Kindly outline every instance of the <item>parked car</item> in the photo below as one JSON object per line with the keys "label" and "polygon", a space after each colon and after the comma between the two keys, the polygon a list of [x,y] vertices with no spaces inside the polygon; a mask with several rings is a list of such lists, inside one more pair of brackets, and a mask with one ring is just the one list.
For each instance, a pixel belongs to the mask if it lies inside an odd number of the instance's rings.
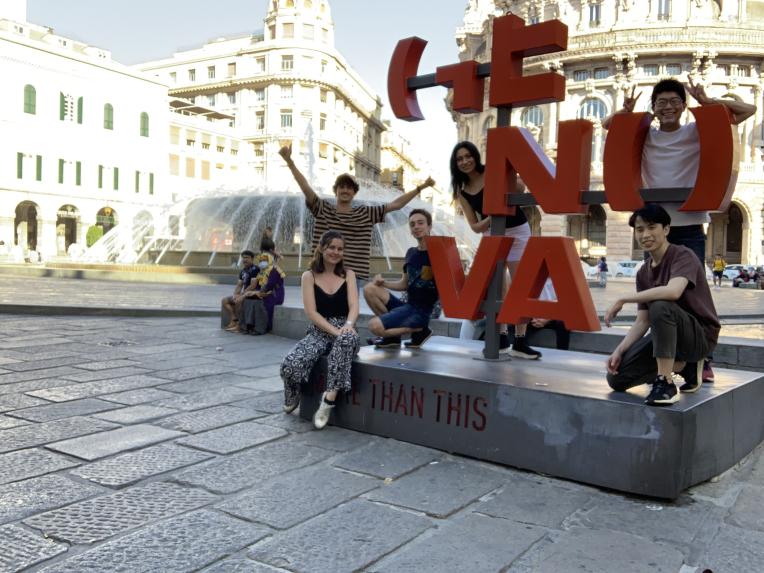
{"label": "parked car", "polygon": [[723,272],[723,278],[726,279],[731,280],[735,278],[739,275],[741,269],[745,269],[747,266],[740,264],[733,264],[726,266]]}
{"label": "parked car", "polygon": [[644,262],[645,261],[639,261],[633,260],[631,261],[621,261],[615,262],[614,266],[613,271],[616,277],[635,277],[637,272]]}

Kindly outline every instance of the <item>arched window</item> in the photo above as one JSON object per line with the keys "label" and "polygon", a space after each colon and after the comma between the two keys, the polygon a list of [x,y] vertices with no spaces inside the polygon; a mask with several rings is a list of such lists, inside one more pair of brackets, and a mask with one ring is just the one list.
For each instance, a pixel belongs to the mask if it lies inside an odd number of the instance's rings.
{"label": "arched window", "polygon": [[140,136],[149,137],[149,117],[146,112],[142,112],[140,116]]}
{"label": "arched window", "polygon": [[26,85],[24,88],[24,112],[29,114],[36,115],[36,89],[31,85]]}
{"label": "arched window", "polygon": [[538,106],[531,106],[524,109],[521,115],[521,122],[523,126],[527,126],[531,124],[539,127],[543,125],[544,121],[544,114],[542,109]]}
{"label": "arched window", "polygon": [[578,111],[578,118],[581,119],[594,118],[602,120],[606,117],[607,111],[605,103],[601,100],[597,98],[586,98],[581,104]]}
{"label": "arched window", "polygon": [[113,106],[107,102],[104,106],[104,114],[103,125],[104,129],[113,130]]}

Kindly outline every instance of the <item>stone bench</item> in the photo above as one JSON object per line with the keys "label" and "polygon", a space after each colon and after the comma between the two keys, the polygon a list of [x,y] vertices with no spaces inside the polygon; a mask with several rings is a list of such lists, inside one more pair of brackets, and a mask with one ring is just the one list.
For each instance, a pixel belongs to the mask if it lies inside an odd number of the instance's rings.
{"label": "stone bench", "polygon": [[[764,417],[760,416],[764,395],[764,376],[760,373],[716,369],[716,384],[703,386],[696,394],[682,395],[679,402],[669,407],[647,407],[643,401],[649,389],[646,385],[623,393],[612,392],[606,382],[603,356],[545,349],[543,360],[490,362],[479,360],[481,343],[434,336],[421,351],[362,349],[353,366],[353,392],[344,398],[332,414],[331,424],[571,480],[645,496],[674,499],[685,489],[720,474],[738,462],[764,439]],[[324,360],[312,372],[312,383],[304,389],[300,415],[310,420],[318,405],[326,365]]]}

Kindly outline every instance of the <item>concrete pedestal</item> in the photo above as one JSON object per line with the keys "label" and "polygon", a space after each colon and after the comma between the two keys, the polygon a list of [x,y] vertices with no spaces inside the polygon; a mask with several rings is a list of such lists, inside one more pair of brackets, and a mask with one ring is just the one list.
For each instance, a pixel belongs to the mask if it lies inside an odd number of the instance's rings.
{"label": "concrete pedestal", "polygon": [[[704,385],[697,394],[683,395],[677,404],[662,408],[644,406],[647,385],[624,393],[613,393],[605,382],[604,356],[546,349],[541,361],[488,362],[474,359],[480,356],[483,343],[434,337],[419,351],[362,349],[353,367],[353,393],[343,397],[332,415],[331,424],[410,442],[459,454],[617,490],[659,498],[676,498],[683,490],[728,470],[764,439],[764,417],[760,416],[764,395],[764,374],[717,369],[715,385]],[[317,407],[326,366],[323,360],[312,373],[312,383],[304,389],[300,415],[310,419]]]}

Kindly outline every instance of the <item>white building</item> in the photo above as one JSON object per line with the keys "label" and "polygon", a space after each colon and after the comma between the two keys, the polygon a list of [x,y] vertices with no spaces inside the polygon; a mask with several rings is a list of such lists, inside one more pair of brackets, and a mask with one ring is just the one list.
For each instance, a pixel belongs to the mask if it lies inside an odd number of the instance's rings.
{"label": "white building", "polygon": [[0,6],[0,67],[5,87],[0,93],[0,129],[3,135],[0,151],[0,239],[18,255],[32,249],[47,258],[65,254],[72,242],[84,247],[88,228],[95,225],[107,230],[118,222],[149,222],[159,215],[159,205],[168,201],[165,177],[168,129],[167,87],[159,81],[112,61],[109,52],[58,36],[51,29],[26,23],[26,1],[6,0]]}
{"label": "white building", "polygon": [[[587,117],[595,122],[592,174],[592,188],[601,188],[604,133],[599,121],[622,107],[625,88],[643,92],[637,106],[647,112],[652,85],[666,76],[686,82],[689,75],[705,86],[710,97],[730,97],[757,104],[757,114],[739,126],[742,161],[733,203],[726,213],[714,214],[708,230],[707,258],[720,251],[729,263],[764,263],[764,165],[762,161],[764,103],[762,96],[764,73],[764,0],[470,0],[463,24],[456,34],[461,60],[490,61],[491,48],[490,24],[495,16],[510,12],[523,17],[529,24],[556,18],[569,25],[568,51],[525,59],[526,74],[552,70],[565,74],[567,86],[566,101],[514,110],[511,123],[529,128],[552,158],[556,151],[557,121]],[[593,206],[585,216],[533,215],[532,222],[542,234],[574,236],[581,256],[593,258],[605,254],[612,259],[641,257],[641,251],[634,248],[631,231],[627,224],[628,213],[613,213],[608,206]],[[473,140],[484,152],[487,129],[495,125],[496,110],[488,107],[486,98],[485,112],[473,115],[457,114],[459,138]],[[689,105],[698,105],[690,98]]]}
{"label": "white building", "polygon": [[236,128],[241,137],[252,144],[255,158],[255,180],[250,184],[281,188],[291,184],[291,177],[277,153],[281,145],[292,144],[295,155],[302,154],[302,165],[319,185],[328,187],[339,173],[350,172],[362,178],[378,180],[380,172],[381,134],[385,128],[380,120],[381,100],[363,81],[334,47],[334,28],[327,0],[270,0],[264,22],[264,33],[244,37],[214,40],[197,49],[176,53],[170,58],[138,65],[140,70],[156,75],[161,81],[170,85],[170,94],[236,117]]}

